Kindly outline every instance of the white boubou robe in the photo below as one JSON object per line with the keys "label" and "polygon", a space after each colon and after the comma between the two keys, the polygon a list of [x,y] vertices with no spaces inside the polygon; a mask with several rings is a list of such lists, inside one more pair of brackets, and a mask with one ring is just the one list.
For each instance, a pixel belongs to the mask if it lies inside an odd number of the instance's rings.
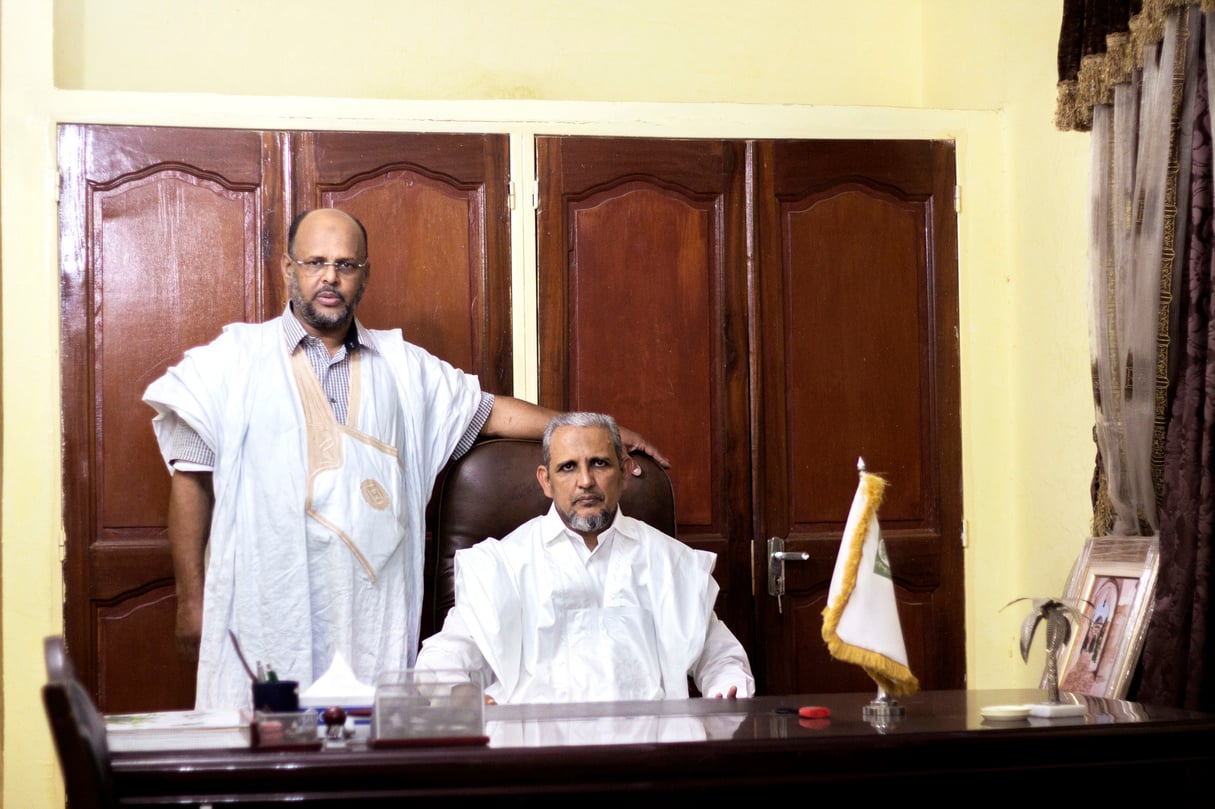
{"label": "white boubou robe", "polygon": [[246,658],[273,667],[279,679],[298,680],[302,690],[323,674],[339,652],[361,682],[373,685],[379,675],[411,667],[416,654],[422,599],[425,507],[436,478],[476,413],[482,396],[477,380],[403,340],[399,331],[359,331],[370,343],[351,354],[348,425],[339,425],[302,350],[288,354],[280,318],[261,324],[231,324],[212,344],[187,351],[183,361],[149,386],[144,398],[157,412],[152,426],[165,453],[178,419],[185,421],[215,451],[214,504],[208,550],[196,704],[197,709],[244,707],[251,703],[250,682],[229,638],[229,629],[236,634]]}
{"label": "white boubou robe", "polygon": [[738,685],[740,697],[752,694],[753,680],[744,649],[712,612],[719,588],[712,575],[716,555],[691,548],[644,523],[618,512],[611,527],[600,537],[601,547],[610,536],[610,552],[602,589],[588,570],[557,512],[552,507],[546,515],[529,521],[501,540],[490,539],[457,553],[455,560],[456,603],[441,632],[426,641],[417,662],[420,669],[480,669],[488,694],[499,703],[664,699],[688,697],[688,674],[692,673],[702,691]]}

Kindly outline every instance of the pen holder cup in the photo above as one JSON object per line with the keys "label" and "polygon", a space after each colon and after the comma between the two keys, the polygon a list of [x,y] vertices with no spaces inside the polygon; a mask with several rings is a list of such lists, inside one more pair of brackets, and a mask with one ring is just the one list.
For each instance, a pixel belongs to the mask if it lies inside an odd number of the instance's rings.
{"label": "pen holder cup", "polygon": [[260,681],[252,683],[253,710],[270,713],[281,712],[291,712],[299,710],[299,685],[297,681]]}

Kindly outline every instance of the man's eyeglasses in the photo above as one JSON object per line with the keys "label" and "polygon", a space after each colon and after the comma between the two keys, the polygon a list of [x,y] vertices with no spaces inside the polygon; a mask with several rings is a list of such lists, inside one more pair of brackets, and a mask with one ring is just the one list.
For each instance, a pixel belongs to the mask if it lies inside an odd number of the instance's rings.
{"label": "man's eyeglasses", "polygon": [[301,260],[288,256],[293,263],[301,267],[306,275],[313,276],[319,275],[328,267],[333,267],[335,271],[344,276],[351,276],[369,266],[369,261],[364,261],[360,263],[348,260],[325,261],[319,258]]}

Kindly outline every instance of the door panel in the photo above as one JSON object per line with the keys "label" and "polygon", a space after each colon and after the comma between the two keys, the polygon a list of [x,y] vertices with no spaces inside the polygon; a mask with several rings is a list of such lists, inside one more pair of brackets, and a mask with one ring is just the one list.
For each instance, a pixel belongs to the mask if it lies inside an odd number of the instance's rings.
{"label": "door panel", "polygon": [[[628,183],[601,194],[593,194],[571,210],[576,262],[569,280],[570,341],[569,352],[570,399],[578,410],[597,402],[617,412],[635,398],[636,390],[622,389],[618,382],[643,368],[647,379],[664,381],[647,387],[645,408],[655,413],[680,413],[680,418],[665,425],[663,440],[681,448],[680,517],[688,525],[709,525],[713,522],[711,442],[691,440],[711,432],[711,403],[706,384],[717,353],[703,342],[677,351],[685,334],[710,335],[712,328],[711,298],[713,210],[712,203],[695,204],[642,183]],[[641,299],[617,270],[621,267],[656,268]],[[618,224],[631,219],[647,222],[647,227],[634,229],[627,239],[619,239]],[[635,319],[649,325],[643,333],[620,328]],[[686,241],[668,239],[665,233],[686,233]],[[678,395],[699,388],[702,395]],[[646,417],[648,431],[659,426]]]}
{"label": "door panel", "polygon": [[655,442],[671,459],[680,539],[720,555],[715,574],[722,589],[719,609],[743,639],[747,637],[750,604],[747,538],[749,513],[747,428],[745,340],[746,278],[733,269],[745,263],[742,148],[730,142],[600,138],[538,138],[537,151],[540,203],[537,217],[539,262],[540,402],[556,409],[603,410]]}
{"label": "door panel", "polygon": [[927,142],[783,142],[756,144],[758,215],[757,380],[753,395],[762,423],[756,509],[759,535],[786,538],[786,551],[809,553],[810,561],[785,564],[786,592],[780,604],[765,595],[756,606],[766,645],[762,657],[768,688],[775,693],[799,690],[833,691],[875,687],[859,669],[833,662],[821,638],[821,618],[847,514],[856,488],[858,458],[890,484],[878,516],[890,555],[910,667],[925,688],[957,688],[964,683],[960,465],[955,228],[951,206],[954,185],[952,146]]}
{"label": "door panel", "polygon": [[374,327],[395,326],[453,364],[479,375],[486,390],[510,392],[509,250],[505,137],[398,133],[286,133],[166,128],[65,126],[60,128],[62,317],[65,527],[65,632],[71,654],[102,709],[110,712],[189,707],[193,704],[194,666],[179,663],[172,642],[176,606],[166,530],[169,479],[150,428],[152,412],[140,399],[147,385],[180,359],[184,349],[210,341],[230,321],[261,321],[279,314],[286,302],[279,265],[289,221],[302,206],[334,205],[360,216],[368,229],[374,271],[359,316]]}
{"label": "door panel", "polygon": [[[838,519],[838,503],[850,502],[855,486],[849,476],[837,472],[855,467],[857,452],[870,455],[871,468],[901,482],[891,487],[881,509],[886,522],[899,514],[914,516],[922,502],[917,473],[924,468],[918,436],[922,422],[921,381],[928,369],[920,357],[921,329],[918,307],[904,305],[924,299],[919,283],[923,273],[922,237],[925,227],[920,204],[857,184],[829,190],[782,205],[782,225],[786,234],[784,276],[788,355],[784,370],[790,381],[787,398],[789,413],[819,413],[827,418],[791,420],[789,427],[790,512],[796,524],[820,523]],[[844,227],[864,221],[880,239],[835,239]],[[892,385],[890,368],[903,370]],[[847,419],[849,431],[838,430],[842,417]],[[889,268],[876,279],[875,268]]]}
{"label": "door panel", "polygon": [[336,206],[361,219],[369,234],[371,269],[368,292],[358,311],[361,321],[373,328],[402,328],[405,338],[461,368],[477,373],[485,390],[510,395],[513,385],[510,299],[508,193],[508,139],[504,135],[318,132],[293,134],[292,143],[296,173],[295,210]]}

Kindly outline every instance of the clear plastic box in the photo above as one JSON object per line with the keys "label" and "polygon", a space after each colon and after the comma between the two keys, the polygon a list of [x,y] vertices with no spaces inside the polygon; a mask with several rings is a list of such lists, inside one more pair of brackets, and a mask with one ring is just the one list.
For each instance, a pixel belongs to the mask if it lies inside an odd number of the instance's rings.
{"label": "clear plastic box", "polygon": [[459,670],[432,671],[406,670],[383,677],[376,685],[372,717],[371,742],[373,746],[402,746],[428,744],[474,744],[488,742],[484,730],[484,690],[478,673]]}
{"label": "clear plastic box", "polygon": [[251,740],[253,748],[311,747],[320,747],[321,741],[318,731],[318,713],[314,710],[290,712],[254,712],[251,725]]}

